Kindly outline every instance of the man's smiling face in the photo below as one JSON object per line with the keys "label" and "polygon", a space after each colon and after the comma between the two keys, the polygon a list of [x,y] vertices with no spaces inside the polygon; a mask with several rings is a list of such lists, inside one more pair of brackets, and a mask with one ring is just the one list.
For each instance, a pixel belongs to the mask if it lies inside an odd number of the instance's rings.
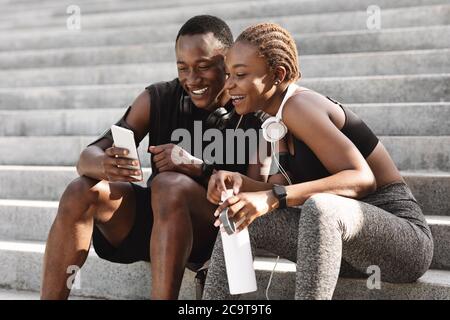
{"label": "man's smiling face", "polygon": [[206,109],[214,105],[223,89],[225,81],[224,60],[224,56],[226,50],[221,42],[211,32],[203,34],[185,35],[179,37],[176,44],[176,56],[179,82],[191,98],[193,103],[199,108]]}

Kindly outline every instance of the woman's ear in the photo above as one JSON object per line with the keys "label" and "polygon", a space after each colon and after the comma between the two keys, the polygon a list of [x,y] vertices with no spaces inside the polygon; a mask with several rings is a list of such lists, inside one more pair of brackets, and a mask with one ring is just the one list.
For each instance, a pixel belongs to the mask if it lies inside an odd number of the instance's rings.
{"label": "woman's ear", "polygon": [[281,83],[285,80],[287,72],[285,68],[286,67],[281,66],[277,66],[274,71],[274,82]]}

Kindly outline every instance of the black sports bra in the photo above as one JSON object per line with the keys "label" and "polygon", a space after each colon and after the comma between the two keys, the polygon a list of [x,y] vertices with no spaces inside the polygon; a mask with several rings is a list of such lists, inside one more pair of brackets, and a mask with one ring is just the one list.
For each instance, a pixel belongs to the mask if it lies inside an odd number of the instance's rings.
{"label": "black sports bra", "polygon": [[[309,147],[302,141],[294,137],[293,137],[294,154],[293,156],[289,154],[289,170],[291,174],[292,183],[297,183],[315,180],[326,177],[331,175]],[[379,140],[375,134],[371,130],[356,114],[346,107],[328,97],[327,98],[331,101],[339,105],[343,110],[345,114],[345,123],[341,130],[341,132],[351,140],[365,158],[369,156],[375,148]]]}

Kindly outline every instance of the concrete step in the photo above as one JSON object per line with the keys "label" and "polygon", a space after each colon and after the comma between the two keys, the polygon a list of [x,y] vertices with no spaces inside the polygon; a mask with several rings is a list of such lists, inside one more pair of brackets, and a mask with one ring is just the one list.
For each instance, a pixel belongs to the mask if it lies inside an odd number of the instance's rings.
{"label": "concrete step", "polygon": [[[271,17],[279,17],[295,15],[307,15],[337,13],[328,19],[317,21],[316,25],[323,24],[325,28],[336,28],[331,25],[331,20],[350,28],[366,28],[367,15],[366,10],[371,3],[367,0],[359,1],[349,1],[345,3],[341,0],[333,2],[329,1],[314,2],[305,0],[300,3],[291,0],[286,2],[285,6],[279,6],[276,1],[268,1],[262,2],[246,1],[240,2],[239,6],[235,6],[233,2],[229,3],[224,2],[203,4],[200,12],[198,6],[191,3],[180,6],[167,8],[141,8],[135,11],[128,5],[120,11],[109,12],[101,11],[92,14],[86,13],[89,8],[85,5],[80,6],[83,17],[82,22],[82,28],[89,29],[111,27],[125,27],[167,23],[180,25],[189,18],[197,14],[204,13],[214,14],[220,12],[222,18],[226,20],[256,18],[273,21]],[[416,20],[418,25],[426,25],[447,24],[448,18],[442,8],[429,14],[414,12],[406,14],[409,18],[404,18],[402,13],[393,14],[392,8],[404,7],[403,11],[418,5],[423,7],[425,12],[428,6],[435,4],[442,5],[444,1],[428,1],[425,7],[423,3],[392,3],[384,0],[377,4],[382,9],[381,14],[382,23],[384,27],[397,26],[404,26],[405,24],[398,21],[411,21],[406,25],[413,26],[410,22]],[[53,30],[65,28],[68,15],[65,14],[67,6],[60,6],[55,14],[51,15],[48,11],[39,13],[35,16],[29,15],[24,18],[16,14],[10,14],[4,17],[4,21],[0,26],[5,30],[20,28],[26,30],[33,27],[42,30]],[[357,15],[353,14],[349,20],[355,20],[352,22],[339,21],[348,19],[348,13],[357,11]],[[397,14],[397,21],[392,18]],[[437,16],[433,21],[430,16]],[[307,17],[304,23],[310,22]],[[242,30],[242,25],[236,31]],[[317,25],[315,30],[321,30]]]}
{"label": "concrete step", "polygon": [[[367,285],[367,279],[343,278],[339,278],[332,300],[438,300],[446,300],[450,299],[450,271],[429,269],[420,279],[413,283],[401,284],[395,284],[384,282],[381,283],[381,289],[369,289]],[[268,293],[271,300],[291,300],[294,298],[295,286],[295,263],[285,259],[280,259],[276,266],[272,281]],[[257,272],[258,291],[253,293],[242,295],[240,299],[266,299],[266,289],[269,281],[270,275],[275,266],[276,258],[270,257],[261,257],[253,263]]]}
{"label": "concrete step", "polygon": [[[0,289],[0,300],[39,300],[40,298],[40,293],[36,291],[24,290],[20,290],[10,289],[4,288],[6,289]],[[92,297],[87,297],[71,296],[70,295],[69,300],[100,300],[100,299]]]}
{"label": "concrete step", "polygon": [[[356,52],[407,50],[450,48],[450,41],[447,37],[450,33],[450,26],[445,25],[441,26],[417,27],[382,29],[378,31],[369,30],[324,32],[293,34],[299,49],[300,54],[316,54]],[[9,51],[39,49],[124,45],[135,45],[145,43],[152,43],[150,47],[152,54],[160,55],[163,51],[168,57],[174,57],[174,40],[170,40],[166,32],[163,36],[163,43],[154,36],[154,28],[142,27],[136,28],[93,30],[86,30],[82,32],[67,31],[63,29],[58,36],[52,34],[48,36],[33,36],[28,34],[20,35],[0,35],[0,51]]]}
{"label": "concrete step", "polygon": [[[81,136],[39,137],[0,137],[0,154],[2,154],[0,161],[0,165],[22,165],[55,166],[68,166],[75,165],[82,150],[91,142],[95,140],[96,136],[88,137]],[[397,166],[401,170],[427,170],[450,171],[450,136],[415,136],[411,137],[407,136],[381,136],[380,139],[386,147]],[[147,165],[150,160],[149,154],[147,153],[148,143],[147,138],[141,142],[139,150],[140,158],[143,163]]]}
{"label": "concrete step", "polygon": [[[121,264],[111,263],[98,257],[95,252],[91,249],[86,263],[79,273],[80,277],[79,288],[72,291],[72,295],[76,296],[93,297],[112,299],[148,299],[150,295],[151,276],[148,263],[140,262],[129,264]],[[2,277],[0,281],[0,286],[20,290],[40,291],[41,283],[42,263],[45,244],[40,242],[28,242],[0,241],[0,273]],[[195,299],[195,275],[192,271],[186,270],[180,292],[180,299]]]}
{"label": "concrete step", "polygon": [[[223,3],[223,0],[214,0],[210,1],[200,0],[194,0],[187,3],[181,0],[174,0],[161,2],[152,0],[148,1],[142,0],[120,1],[104,0],[90,1],[83,0],[76,2],[83,7],[85,13],[91,15],[92,13],[105,12],[112,13],[116,11],[119,12],[141,9],[180,7],[185,8],[200,4],[204,4]],[[20,14],[22,12],[31,9],[39,13],[46,12],[53,16],[62,15],[66,14],[63,9],[74,2],[64,0],[58,1],[54,0],[48,1],[43,1],[38,4],[31,1],[19,1],[1,0],[0,4],[2,11],[1,15],[5,17],[9,17]],[[334,11],[343,11],[348,10],[355,6],[361,10],[370,5],[370,1],[326,1],[322,0],[320,9]],[[381,1],[380,6],[388,8],[393,7],[421,6],[446,3],[444,1],[434,0],[402,0],[395,3],[391,3],[387,1]],[[314,1],[301,1],[308,11],[316,12],[318,8],[314,6]],[[269,4],[275,1],[262,0],[258,3]],[[250,1],[238,1],[242,3]]]}
{"label": "concrete step", "polygon": [[[170,63],[166,65],[158,65],[158,68],[163,67],[167,70],[173,69],[174,57],[173,47],[163,42],[162,46],[157,44],[102,47],[97,46],[81,48],[61,48],[41,50],[29,50],[0,52],[0,68],[7,69],[58,67],[100,65],[105,65],[143,63],[147,64],[164,61]],[[357,65],[355,69],[363,73],[367,70],[374,70],[374,65],[382,64],[373,72],[377,73],[382,72],[402,73],[410,71],[404,66],[405,62],[397,60],[399,55],[415,64],[418,70],[433,70],[439,66],[443,68],[442,72],[449,66],[441,57],[447,53],[446,49],[439,50],[423,50],[384,52],[363,52],[359,54],[350,54],[324,55],[318,56],[302,54],[300,58],[303,73],[309,76],[313,76],[315,67],[321,69],[320,73],[330,74],[330,70],[321,65],[325,64],[334,63],[336,68],[341,71],[331,71],[343,75],[347,74],[344,67],[351,61]],[[388,65],[399,72],[387,71],[384,65]],[[436,60],[432,62],[418,61],[426,58]],[[147,50],[152,50],[152,55],[148,54]],[[154,50],[155,46],[160,50]]]}
{"label": "concrete step", "polygon": [[450,68],[450,63],[448,58],[450,54],[450,49],[436,49],[434,50],[391,51],[389,52],[367,52],[347,54],[311,55],[303,55],[299,57],[301,71],[304,78],[321,77],[336,77],[382,75],[420,74],[441,73],[446,73]]}
{"label": "concrete step", "polygon": [[[82,9],[82,13],[88,15],[95,13],[110,13],[143,9],[171,8],[175,7],[177,8],[202,4],[219,3],[224,0],[213,0],[209,1],[201,0],[193,0],[188,3],[182,0],[160,1],[148,1],[142,0],[130,1],[104,0],[88,1],[77,1],[77,5]],[[33,2],[14,1],[13,3],[0,3],[2,10],[1,15],[9,21],[21,14],[25,14],[25,16],[34,19],[37,17],[46,18],[61,16],[67,16],[66,9],[69,6],[74,4],[73,1],[62,0],[60,1],[47,1],[37,4]],[[31,11],[37,14],[34,16],[27,11]],[[5,27],[10,26],[5,23]],[[232,2],[237,0],[229,0]]]}
{"label": "concrete step", "polygon": [[[154,50],[155,44],[149,44],[130,45],[118,46],[110,46],[106,47],[102,46],[71,48],[59,48],[40,50],[29,50],[0,52],[0,65],[2,69],[19,68],[37,68],[79,66],[90,66],[106,64],[112,65],[116,64],[133,63],[169,62],[173,65],[175,61],[174,47],[170,48],[164,43],[158,47],[164,49]],[[150,55],[148,50],[152,50]]]}
{"label": "concrete step", "polygon": [[17,200],[0,200],[0,239],[4,239],[24,241],[46,241],[51,226],[57,212],[58,205],[58,201],[39,201]]}
{"label": "concrete step", "polygon": [[[78,177],[75,167],[62,167],[50,166],[46,167],[32,166],[0,166],[0,199],[42,200],[59,200],[67,185],[73,180]],[[151,169],[143,167],[144,177],[144,181],[140,182],[140,185],[145,186],[147,180],[151,173]],[[26,188],[19,182],[26,181]]]}
{"label": "concrete step", "polygon": [[61,110],[54,109],[48,110],[38,110],[0,111],[0,136],[75,136],[73,135],[98,136],[103,132],[112,124],[116,122],[123,116],[125,109],[118,108],[114,109],[83,109]]}
{"label": "concrete step", "polygon": [[[448,58],[450,54],[450,49],[406,51],[346,54],[319,55],[300,57],[302,76],[307,79],[311,78],[332,77],[415,74],[450,73],[450,62]],[[0,87],[60,86],[72,85],[127,84],[149,82],[156,82],[162,79],[169,79],[177,76],[176,66],[174,62],[166,62],[164,63],[105,65],[95,66],[46,68],[42,67],[26,69],[13,69],[0,71]],[[411,68],[412,64],[416,68]]]}
{"label": "concrete step", "polygon": [[442,270],[430,270],[416,282],[408,284],[394,284],[383,282],[381,285],[381,290],[369,290],[367,287],[367,280],[360,280],[344,278],[340,279],[333,298],[337,300],[384,300],[446,300],[450,299],[450,272]]}
{"label": "concrete step", "polygon": [[151,83],[161,81],[161,79],[169,79],[177,77],[176,63],[171,63],[143,64],[113,65],[78,67],[47,68],[19,69],[0,71],[0,87],[21,87],[44,86],[90,85],[105,84],[127,84],[149,82]]}
{"label": "concrete step", "polygon": [[431,229],[435,246],[434,251],[433,262],[431,268],[436,269],[441,269],[450,270],[450,216],[427,216],[427,221]]}
{"label": "concrete step", "polygon": [[[96,136],[87,137],[83,136],[63,137],[0,137],[0,150],[10,155],[4,155],[0,161],[0,165],[13,165],[17,164],[14,159],[21,156],[23,160],[16,160],[22,165],[76,165],[80,154],[85,147],[91,142],[95,141]],[[150,164],[150,155],[147,151],[148,145],[148,136],[141,141],[138,151],[140,159],[143,164]],[[32,158],[27,160],[23,158],[28,156]]]}
{"label": "concrete step", "polygon": [[33,291],[16,290],[12,289],[0,289],[0,300],[39,300],[39,292]]}
{"label": "concrete step", "polygon": [[[49,231],[57,212],[58,201],[38,201],[16,200],[0,200],[0,239],[7,239],[17,241],[46,241],[48,236]],[[428,222],[432,231],[435,245],[433,261],[431,268],[450,270],[450,216],[426,216]]]}
{"label": "concrete step", "polygon": [[439,103],[402,103],[370,104],[348,104],[349,107],[364,120],[375,133],[379,135],[390,135],[403,136],[401,135],[416,136],[450,135],[450,103],[446,102]]}
{"label": "concrete step", "polygon": [[[243,30],[250,25],[262,22],[271,22],[279,24],[285,28],[291,33],[307,33],[337,31],[362,30],[367,29],[367,6],[359,9],[354,7],[349,10],[329,13],[324,11],[306,14],[303,10],[300,15],[295,15],[291,13],[287,15],[276,15],[268,17],[260,17],[231,20],[226,19],[236,36]],[[402,7],[390,8],[383,6],[380,12],[381,28],[386,29],[425,26],[448,25],[450,20],[448,4],[441,4],[431,5],[426,5],[414,6],[406,5]]]}
{"label": "concrete step", "polygon": [[[192,4],[162,8],[147,7],[134,10],[128,4],[119,11],[110,12],[100,11],[89,15],[89,6],[80,5],[83,16],[82,24],[87,28],[112,27],[147,24],[150,22],[154,24],[171,23],[182,23],[191,17],[198,14],[216,14],[220,11],[222,19],[250,18],[264,18],[274,16],[287,16],[297,14],[310,14],[327,12],[358,11],[366,11],[367,7],[374,4],[367,0],[358,1],[354,0],[345,2],[341,0],[333,2],[329,0],[317,2],[311,1],[299,1],[287,0],[282,7],[275,1],[258,2],[254,1],[241,1],[238,7],[232,2],[226,2],[202,4],[200,9],[197,4]],[[26,19],[22,19],[16,14],[9,14],[1,26],[6,29],[19,27],[23,28],[65,27],[67,15],[65,15],[67,6],[60,5],[54,14],[50,16],[44,12],[36,17],[29,15]],[[429,5],[445,3],[441,1],[404,1],[393,4],[386,0],[381,0],[376,4],[384,11],[393,8]],[[367,19],[361,19],[361,27],[365,28]],[[382,20],[389,20],[390,14],[382,15]]]}
{"label": "concrete step", "polygon": [[[119,1],[104,0],[90,1],[83,0],[76,2],[83,7],[85,13],[89,15],[93,13],[102,12],[114,13],[115,11],[120,12],[141,9],[180,7],[184,8],[194,6],[199,4],[216,3],[223,4],[223,0],[214,0],[205,2],[204,0],[195,0],[187,2],[180,0],[174,0],[161,2],[152,0],[148,1],[143,0]],[[73,3],[66,0],[58,1],[54,0],[41,2],[37,4],[31,1],[15,1],[5,0],[0,3],[3,9],[1,14],[7,17],[31,9],[38,12],[49,12],[52,16],[65,15],[63,8]],[[323,0],[318,3],[312,0],[301,0],[305,12],[330,11],[330,12],[345,11],[354,8],[362,10],[371,5],[370,1],[363,0],[339,1]],[[381,0],[378,5],[383,8],[388,8],[414,6],[421,6],[446,3],[445,1],[439,0],[400,0],[394,3],[385,0]],[[267,5],[272,5],[277,2],[274,0],[262,0],[258,2]],[[293,1],[287,1],[286,4],[292,6]],[[238,1],[241,3],[247,3],[252,1]],[[229,3],[234,1],[227,1]]]}
{"label": "concrete step", "polygon": [[[114,264],[98,258],[92,249],[86,263],[80,271],[79,289],[72,289],[72,296],[80,296],[113,299],[148,299],[151,280],[148,263],[139,262],[130,265]],[[450,299],[450,271],[436,270],[430,270],[415,283],[407,284],[391,284],[383,282],[380,290],[367,290],[367,279],[357,279],[339,278],[333,299],[342,299]],[[39,291],[40,282],[42,259],[45,245],[38,242],[23,242],[1,241],[0,246],[0,272],[7,276],[0,278],[0,285],[14,289]],[[295,282],[295,264],[282,258],[277,265],[269,292],[270,299],[293,299]],[[242,295],[241,299],[264,299],[269,276],[275,264],[275,258],[255,258],[254,266],[257,274],[258,289],[256,293]],[[184,277],[180,294],[180,299],[191,299],[195,298],[194,274],[187,270]]]}
{"label": "concrete step", "polygon": [[[100,134],[109,126],[117,121],[124,114],[124,109],[117,108],[113,109],[102,109],[34,110],[19,111],[0,110],[0,136],[64,136],[87,135],[96,136]],[[434,103],[430,103],[354,104],[347,105],[366,122],[377,135],[414,136],[429,136],[450,135],[450,102]]]}
{"label": "concrete step", "polygon": [[68,183],[78,176],[74,167],[41,167],[19,166],[0,166],[0,199],[44,200],[57,200],[59,199]]}
{"label": "concrete step", "polygon": [[[365,8],[357,12],[354,8],[349,11],[334,12],[330,13],[326,11],[310,14],[306,14],[302,12],[297,13],[293,12],[283,16],[277,15],[265,17],[258,15],[253,15],[238,19],[239,15],[232,15],[226,20],[232,31],[236,36],[249,25],[264,21],[278,23],[284,27],[292,33],[307,33],[354,30],[367,30],[367,12]],[[450,4],[439,4],[438,5],[396,8],[392,9],[384,8],[380,13],[383,29],[425,26],[445,25],[450,24]],[[153,9],[129,12],[125,11],[113,14],[83,15],[82,24],[82,31],[100,36],[106,31],[113,29],[132,29],[141,30],[145,27],[148,31],[148,26],[155,22],[149,21],[149,17],[157,11]],[[58,22],[55,26],[26,28],[20,28],[20,22],[18,21],[4,19],[0,27],[0,32],[8,31],[5,40],[13,36],[23,38],[37,38],[45,39],[56,37],[64,41],[68,34],[65,23]],[[158,24],[158,28],[153,30],[147,39],[153,42],[174,39],[183,21],[178,22],[166,22]],[[47,23],[53,19],[52,17],[35,19],[37,24],[43,22]],[[30,17],[26,22],[29,23],[34,19]],[[59,21],[68,17],[57,17]],[[180,7],[172,9],[179,11]],[[21,21],[25,20],[20,16]]]}
{"label": "concrete step", "polygon": [[[69,183],[78,176],[74,167],[47,167],[25,166],[0,166],[0,199],[9,199],[47,201],[57,201]],[[402,172],[403,176],[410,187],[413,193],[427,215],[450,216],[450,203],[447,196],[450,192],[450,173],[446,172]],[[144,168],[145,181],[150,174],[149,170]],[[22,187],[25,182],[26,188]]]}
{"label": "concrete step", "polygon": [[[367,13],[365,9],[360,11],[329,12],[310,14],[297,14],[286,16],[258,17],[237,19],[233,16],[226,20],[232,31],[236,36],[249,25],[261,22],[273,22],[281,25],[292,33],[307,33],[336,31],[363,30],[367,29]],[[382,29],[386,29],[425,26],[445,25],[450,24],[450,5],[439,4],[432,6],[409,7],[390,9],[384,8],[381,12]],[[94,32],[100,36],[105,31],[111,30],[111,28],[119,29],[132,29],[141,30],[152,23],[147,16],[156,10],[152,9],[150,11],[128,12],[121,12],[120,16],[102,15],[102,19],[90,19],[91,15],[82,20],[82,31]],[[0,25],[0,32],[7,31],[9,36],[14,35],[18,37],[29,38],[36,37],[41,38],[58,37],[62,38],[67,37],[68,30],[64,30],[61,23],[53,27],[17,28],[17,23],[4,21]],[[153,42],[174,39],[182,23],[183,22],[161,25],[149,35]],[[41,17],[39,21],[49,21],[51,17]]]}
{"label": "concrete step", "polygon": [[450,136],[442,136],[438,137],[426,136],[418,136],[414,137],[404,136],[382,136],[380,139],[399,169],[402,170],[434,170],[450,172]]}
{"label": "concrete step", "polygon": [[[303,79],[298,82],[299,84],[329,96],[343,103],[381,103],[436,102],[450,101],[450,74],[429,74],[423,75],[375,76],[361,77],[317,78]],[[127,85],[103,85],[46,87],[6,88],[0,88],[0,110],[41,109],[75,109],[98,108],[116,108],[130,105],[135,98],[149,83]]]}
{"label": "concrete step", "polygon": [[450,193],[450,172],[431,172],[421,171],[412,172],[403,170],[402,175],[425,213],[429,215],[435,215],[442,216],[440,215],[450,216],[450,202],[447,197]]}
{"label": "concrete step", "polygon": [[389,103],[422,102],[442,102],[450,100],[449,82],[447,78],[450,78],[448,74],[437,74],[431,75],[423,74],[419,75],[380,76],[368,77],[319,78],[299,80],[299,84],[317,91],[343,103]]}
{"label": "concrete step", "polygon": [[326,54],[339,53],[362,52],[372,52],[402,50],[413,50],[428,49],[449,48],[449,41],[439,38],[439,35],[445,36],[450,35],[450,26],[432,26],[430,27],[383,29],[379,31],[351,31],[329,32],[293,35],[299,50],[300,55],[307,54]]}

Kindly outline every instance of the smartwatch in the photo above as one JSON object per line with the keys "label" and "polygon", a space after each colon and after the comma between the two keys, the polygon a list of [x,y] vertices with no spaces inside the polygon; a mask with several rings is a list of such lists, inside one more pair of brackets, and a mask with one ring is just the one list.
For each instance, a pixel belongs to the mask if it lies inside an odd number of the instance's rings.
{"label": "smartwatch", "polygon": [[274,194],[277,198],[279,202],[279,209],[283,209],[287,207],[287,203],[286,198],[287,196],[286,189],[284,186],[276,184],[275,183],[272,189],[272,190]]}

